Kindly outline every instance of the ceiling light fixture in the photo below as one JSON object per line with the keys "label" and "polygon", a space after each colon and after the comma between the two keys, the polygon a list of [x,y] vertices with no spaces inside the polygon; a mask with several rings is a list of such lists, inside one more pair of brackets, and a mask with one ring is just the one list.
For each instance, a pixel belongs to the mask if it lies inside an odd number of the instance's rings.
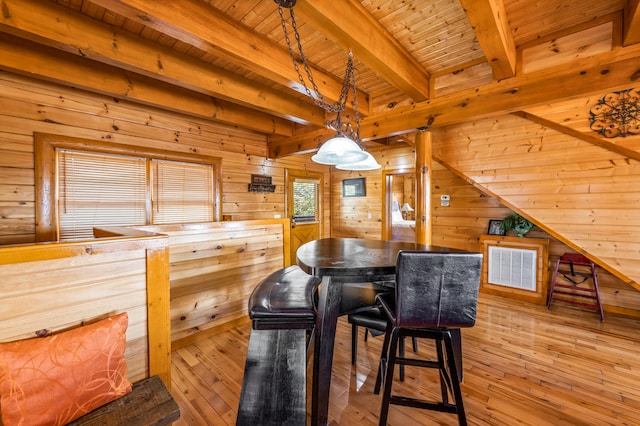
{"label": "ceiling light fixture", "polygon": [[[327,128],[334,130],[337,134],[325,142],[311,160],[315,162],[326,165],[333,165],[342,170],[372,170],[380,167],[371,155],[363,150],[360,135],[360,125],[357,98],[356,78],[352,52],[349,53],[345,74],[339,99],[332,103],[327,102],[320,92],[314,80],[306,57],[303,52],[300,36],[298,32],[293,10],[296,0],[274,0],[278,8],[285,40],[295,69],[299,79],[309,97],[311,97],[316,105],[322,108],[329,114],[336,114],[334,119],[326,122]],[[290,10],[290,21],[296,43],[301,65],[306,75],[305,79],[298,63],[287,27],[287,21],[284,15],[283,8]],[[354,123],[343,121],[343,117],[350,91],[353,91],[353,97]],[[307,85],[306,80],[310,83],[311,88]]]}
{"label": "ceiling light fixture", "polygon": [[347,164],[341,165],[336,165],[336,168],[342,170],[356,170],[360,171],[369,170],[375,170],[381,168],[381,166],[369,152],[364,151],[367,156],[365,160],[354,163]]}

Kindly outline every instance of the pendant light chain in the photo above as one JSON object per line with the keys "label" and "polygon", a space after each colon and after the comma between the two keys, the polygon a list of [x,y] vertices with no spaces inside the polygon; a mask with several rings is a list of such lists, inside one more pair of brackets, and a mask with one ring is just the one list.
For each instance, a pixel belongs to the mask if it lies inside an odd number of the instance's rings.
{"label": "pendant light chain", "polygon": [[[327,127],[338,133],[323,143],[311,160],[319,164],[332,165],[341,170],[374,170],[381,167],[372,155],[366,152],[360,137],[360,127],[357,97],[356,72],[353,61],[353,54],[350,50],[343,82],[338,100],[333,103],[328,102],[321,93],[313,77],[311,69],[304,53],[293,10],[296,0],[274,0],[277,5],[284,36],[287,47],[300,82],[308,95],[314,103],[326,112],[335,113],[335,118],[326,122]],[[290,8],[290,20],[297,47],[304,74],[296,57],[282,8]],[[342,122],[342,113],[346,110],[350,89],[353,89],[353,105],[355,125],[348,121]],[[306,84],[307,80],[311,88]]]}
{"label": "pendant light chain", "polygon": [[284,37],[295,69],[299,79],[309,97],[313,99],[315,104],[320,107],[329,112],[338,113],[345,110],[349,90],[353,84],[355,100],[355,80],[353,62],[353,56],[351,52],[349,54],[347,65],[339,99],[333,103],[328,103],[320,92],[318,87],[314,79],[306,57],[303,52],[301,41],[294,15],[293,8],[289,8],[290,12],[291,24],[302,64],[308,79],[313,89],[313,93],[306,83],[298,63],[295,58],[295,52],[294,52],[287,28],[282,6],[278,6],[278,11],[280,15]]}

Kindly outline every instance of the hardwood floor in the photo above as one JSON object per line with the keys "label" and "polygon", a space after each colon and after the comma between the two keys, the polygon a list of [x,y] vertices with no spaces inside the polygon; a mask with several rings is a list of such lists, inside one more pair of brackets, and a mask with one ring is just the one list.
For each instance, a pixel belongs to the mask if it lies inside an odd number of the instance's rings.
{"label": "hardwood floor", "polygon": [[[602,324],[597,314],[557,305],[550,312],[544,307],[481,294],[476,327],[463,330],[464,378],[462,388],[469,425],[640,425],[640,321],[608,314]],[[178,350],[172,353],[172,393],[180,405],[182,417],[175,425],[235,425],[250,328],[247,324]],[[331,425],[377,425],[381,396],[372,394],[382,337],[371,338],[365,343],[360,330],[358,364],[355,368],[350,363],[350,327],[343,316],[339,321],[335,350],[329,416]],[[391,406],[388,425],[441,425],[458,424],[454,415],[397,406]],[[407,367],[405,382],[394,381],[394,393],[404,391],[431,399],[439,396],[437,377],[430,370]],[[418,351],[428,357],[432,352],[432,343],[420,341]]]}

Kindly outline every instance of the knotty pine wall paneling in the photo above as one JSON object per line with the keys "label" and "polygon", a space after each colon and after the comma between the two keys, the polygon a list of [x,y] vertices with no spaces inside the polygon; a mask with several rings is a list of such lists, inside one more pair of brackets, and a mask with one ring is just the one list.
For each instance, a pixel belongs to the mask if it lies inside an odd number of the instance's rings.
{"label": "knotty pine wall paneling", "polygon": [[[332,167],[332,188],[331,195],[332,237],[343,237],[373,239],[381,239],[382,206],[381,202],[382,180],[380,170],[368,171],[341,171]],[[343,197],[342,188],[342,181],[346,179],[361,178],[365,178],[366,192],[365,197]]]}
{"label": "knotty pine wall paneling", "polygon": [[[438,161],[432,161],[433,179],[431,190],[432,218],[432,244],[480,252],[480,236],[487,234],[489,220],[502,218],[513,211],[490,193],[483,191],[482,185],[475,186]],[[333,192],[335,209],[333,212],[334,236],[365,238],[369,238],[360,222],[349,222],[349,214],[358,211],[365,211],[376,202],[380,203],[380,194],[371,195],[368,191],[366,197],[346,199],[354,202],[340,204],[341,179],[345,176],[353,176],[357,172],[333,172],[334,185]],[[602,267],[597,266],[602,301],[607,312],[615,312],[632,316],[640,316],[640,292]],[[555,236],[538,227],[528,232],[527,237],[546,239],[550,241],[549,250],[548,277],[552,276],[554,266],[558,257],[565,253],[576,251]],[[407,163],[393,162],[394,158],[413,158],[412,148],[406,147],[388,151],[372,151],[373,156],[385,167],[392,169],[407,167]],[[531,182],[517,182],[521,192],[535,192],[540,182],[535,180]],[[516,124],[505,139],[518,141],[517,133],[522,130]],[[480,163],[478,174],[489,177],[496,172],[488,168],[484,171]],[[448,207],[440,205],[440,195],[449,195],[451,199]],[[478,123],[471,123],[466,131],[471,132],[477,131]],[[374,179],[379,170],[366,174]],[[493,149],[492,145],[500,142],[488,143],[488,149]],[[524,130],[525,138],[531,133]],[[623,208],[622,204],[618,203],[616,208]],[[572,169],[579,166],[567,165]],[[442,132],[435,135],[442,137]],[[336,230],[336,226],[342,227]]]}
{"label": "knotty pine wall paneling", "polygon": [[[637,315],[640,311],[640,294],[637,283],[640,273],[640,226],[639,196],[640,178],[640,163],[635,159],[515,115],[506,115],[438,129],[434,130],[434,158],[472,186],[480,189],[496,201],[529,217],[547,234],[558,240],[550,247],[550,263],[565,252],[581,252],[591,257],[600,268],[601,297],[606,310]],[[582,104],[581,117],[588,116],[589,106],[583,99],[574,101]],[[627,144],[640,141],[640,136],[630,136]],[[434,224],[441,223],[441,215],[434,214]]]}
{"label": "knotty pine wall paneling", "polygon": [[[309,155],[294,156],[281,160],[266,159],[266,136],[255,132],[236,128],[209,121],[95,94],[2,71],[0,75],[0,178],[0,244],[35,242],[35,213],[33,132],[58,134],[88,139],[181,152],[198,153],[222,158],[222,214],[231,216],[232,220],[272,219],[277,215],[285,216],[284,171],[287,167],[325,173],[324,208],[327,213],[330,207],[329,168],[311,162]],[[247,192],[252,174],[270,175],[276,187],[275,193]],[[326,233],[330,232],[330,216],[325,213],[323,227]]]}
{"label": "knotty pine wall paneling", "polygon": [[265,220],[240,221],[177,225],[164,225],[137,227],[142,230],[169,236],[169,260],[171,339],[173,350],[248,320],[247,301],[258,282],[271,273],[285,266],[285,253],[289,252],[288,242],[284,241],[288,232],[289,222],[286,218]]}

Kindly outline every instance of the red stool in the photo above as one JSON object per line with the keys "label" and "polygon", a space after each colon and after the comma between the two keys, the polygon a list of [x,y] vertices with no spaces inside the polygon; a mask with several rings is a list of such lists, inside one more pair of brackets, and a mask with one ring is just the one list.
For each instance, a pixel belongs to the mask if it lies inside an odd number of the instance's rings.
{"label": "red stool", "polygon": [[[553,276],[547,307],[549,310],[553,301],[556,301],[594,310],[599,313],[601,321],[604,321],[604,314],[600,298],[597,277],[595,268],[595,264],[586,257],[577,253],[566,253],[558,259]],[[586,281],[592,279],[592,286]],[[558,278],[562,279],[558,283]]]}

